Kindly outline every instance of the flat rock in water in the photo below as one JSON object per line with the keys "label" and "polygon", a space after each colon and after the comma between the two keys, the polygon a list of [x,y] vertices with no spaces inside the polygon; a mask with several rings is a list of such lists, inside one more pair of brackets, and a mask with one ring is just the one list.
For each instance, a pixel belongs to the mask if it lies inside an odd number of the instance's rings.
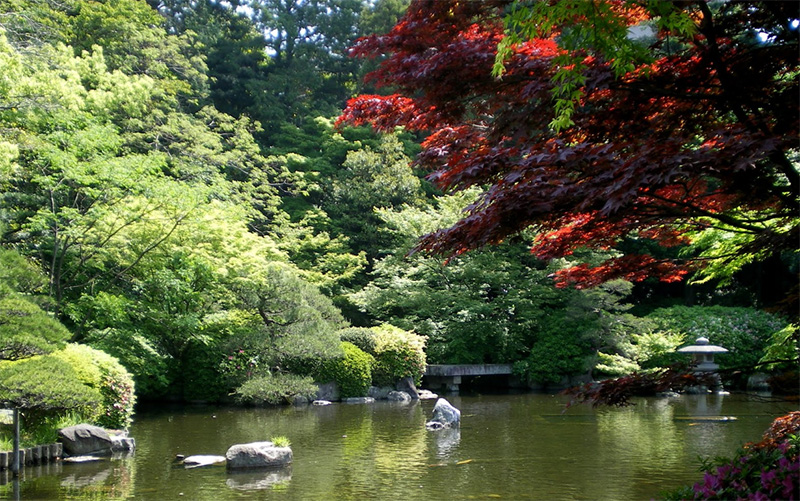
{"label": "flat rock in water", "polygon": [[732,416],[679,416],[674,418],[675,420],[679,420],[701,422],[724,422],[735,421],[739,418]]}
{"label": "flat rock in water", "polygon": [[286,466],[291,463],[293,458],[292,451],[289,447],[276,447],[272,442],[264,441],[245,444],[237,444],[230,447],[226,453],[227,465],[228,469],[253,468],[276,467]]}
{"label": "flat rock in water", "polygon": [[226,461],[226,457],[217,455],[193,455],[185,458],[183,462],[186,468],[194,468],[198,467],[214,465],[219,464],[224,464]]}
{"label": "flat rock in water", "polygon": [[93,456],[75,456],[71,457],[66,457],[62,459],[63,462],[68,463],[81,463],[101,461],[107,459],[107,457]]}
{"label": "flat rock in water", "polygon": [[357,404],[363,404],[374,403],[375,399],[371,397],[349,397],[351,398],[346,398],[342,400],[344,403]]}
{"label": "flat rock in water", "polygon": [[438,398],[438,394],[434,393],[429,390],[423,389],[419,390],[418,391],[418,398],[421,400],[433,399],[437,399]]}
{"label": "flat rock in water", "polygon": [[392,391],[387,395],[387,399],[391,401],[405,402],[409,402],[413,399],[409,394],[403,391]]}

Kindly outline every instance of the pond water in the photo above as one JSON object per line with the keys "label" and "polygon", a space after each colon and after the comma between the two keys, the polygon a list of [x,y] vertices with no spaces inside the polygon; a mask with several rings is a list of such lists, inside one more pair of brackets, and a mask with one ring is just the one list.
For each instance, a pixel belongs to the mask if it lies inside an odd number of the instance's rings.
{"label": "pond water", "polygon": [[[134,454],[97,463],[50,465],[26,468],[17,488],[0,471],[0,499],[59,499],[226,500],[231,499],[332,500],[526,499],[537,500],[648,500],[667,490],[698,481],[698,457],[730,455],[743,443],[758,440],[774,418],[797,408],[793,405],[742,395],[710,395],[639,399],[635,406],[621,409],[578,406],[565,410],[565,397],[541,394],[447,396],[448,400],[463,412],[461,430],[426,432],[424,424],[430,417],[435,402],[353,404],[255,409],[204,407],[164,407],[138,411],[131,432],[138,446]],[[228,474],[223,466],[188,469],[172,464],[176,454],[223,454],[231,444],[265,440],[282,434],[291,440],[295,463],[283,470]],[[734,416],[737,420],[719,421],[695,419],[702,416]]]}

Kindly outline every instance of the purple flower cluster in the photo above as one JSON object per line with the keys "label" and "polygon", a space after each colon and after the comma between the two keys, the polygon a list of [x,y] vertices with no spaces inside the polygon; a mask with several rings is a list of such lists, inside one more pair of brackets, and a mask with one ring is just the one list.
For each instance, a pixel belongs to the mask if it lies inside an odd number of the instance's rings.
{"label": "purple flower cluster", "polygon": [[694,500],[753,500],[757,501],[792,500],[800,500],[800,461],[798,441],[794,436],[775,447],[742,451],[732,460],[707,468],[702,481],[695,484],[693,490]]}
{"label": "purple flower cluster", "polygon": [[224,358],[220,364],[220,369],[222,373],[235,378],[243,378],[247,379],[251,378],[258,367],[258,355],[240,348]]}

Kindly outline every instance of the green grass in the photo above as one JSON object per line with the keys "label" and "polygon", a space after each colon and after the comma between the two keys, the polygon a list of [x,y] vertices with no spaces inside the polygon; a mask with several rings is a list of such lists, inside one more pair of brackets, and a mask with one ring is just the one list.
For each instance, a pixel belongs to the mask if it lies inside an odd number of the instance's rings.
{"label": "green grass", "polygon": [[[34,426],[25,428],[24,417],[21,424],[20,437],[20,447],[27,447],[52,443],[56,442],[58,437],[58,429],[78,424],[86,421],[79,415],[70,413],[65,415],[48,417]],[[13,450],[13,426],[4,424],[0,426],[0,451],[9,451]]]}
{"label": "green grass", "polygon": [[287,437],[283,436],[275,436],[270,439],[271,442],[277,447],[289,447],[290,445],[290,441]]}

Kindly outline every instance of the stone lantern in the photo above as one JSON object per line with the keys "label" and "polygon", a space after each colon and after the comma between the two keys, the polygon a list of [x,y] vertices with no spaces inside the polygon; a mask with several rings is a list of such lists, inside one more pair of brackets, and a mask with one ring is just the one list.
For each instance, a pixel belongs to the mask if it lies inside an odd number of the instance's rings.
{"label": "stone lantern", "polygon": [[701,337],[696,340],[694,345],[683,347],[676,351],[683,353],[689,353],[693,355],[693,362],[696,366],[695,370],[698,372],[714,372],[719,368],[718,364],[714,363],[714,354],[719,353],[724,353],[730,351],[722,347],[709,344],[709,340],[705,337]]}
{"label": "stone lantern", "polygon": [[[709,340],[705,337],[701,337],[696,340],[695,344],[678,349],[677,351],[681,353],[687,353],[692,354],[693,358],[692,360],[695,372],[702,373],[707,373],[711,374],[716,372],[719,367],[714,361],[714,355],[717,353],[725,353],[729,351],[723,347],[709,344]],[[714,379],[716,382],[714,389],[721,390],[722,386],[718,375],[714,374]]]}

